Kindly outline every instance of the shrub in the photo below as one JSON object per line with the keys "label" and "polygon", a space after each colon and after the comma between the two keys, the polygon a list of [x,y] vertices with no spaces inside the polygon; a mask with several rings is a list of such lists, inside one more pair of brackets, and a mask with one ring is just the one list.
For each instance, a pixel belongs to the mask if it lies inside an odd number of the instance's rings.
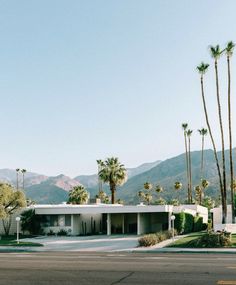
{"label": "shrub", "polygon": [[60,231],[56,234],[59,236],[67,236],[68,232],[66,230],[62,229],[60,229]]}
{"label": "shrub", "polygon": [[156,234],[147,234],[149,235],[145,235],[138,240],[139,246],[142,246],[147,247],[152,246],[158,243],[158,238]]}
{"label": "shrub", "polygon": [[213,232],[208,232],[197,239],[192,241],[192,245],[196,247],[213,248],[217,247],[221,247],[230,246],[231,244],[231,235],[230,233],[222,232],[217,233]]}
{"label": "shrub", "polygon": [[31,209],[24,211],[21,215],[21,228],[23,232],[28,232],[33,235],[37,235],[40,234],[40,235],[44,234],[41,224],[44,222],[45,218],[44,216],[37,215],[35,214],[35,210]]}
{"label": "shrub", "polygon": [[185,235],[187,233],[191,233],[193,231],[194,219],[193,215],[189,214],[190,213],[185,213],[185,220],[184,227],[184,231]]}
{"label": "shrub", "polygon": [[[168,239],[172,238],[172,234],[173,234],[172,230],[167,230],[169,231],[158,232],[154,234],[148,234],[143,236],[138,240],[139,246],[142,246],[147,247],[155,245],[158,243]],[[175,235],[177,235],[177,231],[175,229],[174,234]]]}
{"label": "shrub", "polygon": [[203,228],[203,218],[199,216],[195,216],[194,219],[193,231],[196,232],[201,231]]}
{"label": "shrub", "polygon": [[202,230],[207,230],[208,228],[208,224],[207,223],[203,223],[202,226]]}
{"label": "shrub", "polygon": [[55,234],[55,233],[51,228],[50,231],[46,234],[49,236],[54,236]]}
{"label": "shrub", "polygon": [[184,232],[185,217],[185,213],[182,212],[180,213],[175,214],[175,220],[174,224],[175,228],[179,234],[183,234]]}

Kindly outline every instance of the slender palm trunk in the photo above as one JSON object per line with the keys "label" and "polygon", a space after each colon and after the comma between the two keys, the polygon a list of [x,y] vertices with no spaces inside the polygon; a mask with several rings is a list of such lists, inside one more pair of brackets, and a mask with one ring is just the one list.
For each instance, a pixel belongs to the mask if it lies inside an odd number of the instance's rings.
{"label": "slender palm trunk", "polygon": [[187,140],[186,131],[184,131],[184,135],[185,147],[186,165],[186,168],[187,182],[188,199],[188,203],[190,203],[190,194],[189,179],[189,164],[188,151]]}
{"label": "slender palm trunk", "polygon": [[112,204],[115,204],[115,196],[116,186],[112,183],[110,184],[111,196],[111,200]]}
{"label": "slender palm trunk", "polygon": [[222,159],[223,177],[223,188],[225,208],[225,213],[224,213],[226,217],[225,218],[227,217],[227,202],[226,183],[226,173],[225,160],[225,156],[224,137],[224,133],[222,120],[221,109],[220,99],[219,90],[219,86],[218,71],[217,60],[215,60],[215,69],[216,83],[217,101],[218,107],[218,111],[220,127],[221,134],[222,152]]}
{"label": "slender palm trunk", "polygon": [[216,163],[219,180],[221,196],[222,206],[222,223],[224,224],[226,221],[227,211],[226,207],[226,203],[224,193],[222,180],[220,167],[217,153],[214,139],[212,134],[211,127],[209,122],[206,104],[204,92],[204,89],[203,76],[201,76],[201,88],[202,98],[205,116],[206,122],[211,140],[213,148],[214,155]]}
{"label": "slender palm trunk", "polygon": [[202,135],[202,144],[201,159],[201,181],[203,179],[203,175],[204,163],[204,135]]}
{"label": "slender palm trunk", "polygon": [[188,145],[189,149],[188,151],[189,167],[189,202],[191,205],[192,201],[192,180],[191,165],[191,149],[190,144],[191,146],[190,141],[190,137],[189,135],[188,141]]}
{"label": "slender palm trunk", "polygon": [[24,191],[24,172],[22,175],[22,185]]}
{"label": "slender palm trunk", "polygon": [[18,191],[19,187],[19,173],[17,171],[16,175],[16,179],[17,179],[16,183],[17,185],[16,186]]}
{"label": "slender palm trunk", "polygon": [[235,223],[235,213],[234,196],[234,191],[233,182],[234,176],[233,172],[233,167],[232,148],[232,137],[231,118],[231,84],[230,65],[230,58],[231,57],[227,56],[228,78],[228,113],[229,131],[229,143],[230,161],[230,179],[231,197],[231,203],[232,219],[232,223]]}

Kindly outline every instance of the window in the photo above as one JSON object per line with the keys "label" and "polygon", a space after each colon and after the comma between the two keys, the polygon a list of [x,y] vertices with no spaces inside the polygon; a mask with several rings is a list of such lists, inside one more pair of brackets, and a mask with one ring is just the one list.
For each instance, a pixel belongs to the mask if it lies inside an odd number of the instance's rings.
{"label": "window", "polygon": [[71,226],[71,215],[65,215],[65,226]]}
{"label": "window", "polygon": [[55,227],[55,226],[59,226],[58,219],[58,215],[51,215],[50,218],[50,226]]}

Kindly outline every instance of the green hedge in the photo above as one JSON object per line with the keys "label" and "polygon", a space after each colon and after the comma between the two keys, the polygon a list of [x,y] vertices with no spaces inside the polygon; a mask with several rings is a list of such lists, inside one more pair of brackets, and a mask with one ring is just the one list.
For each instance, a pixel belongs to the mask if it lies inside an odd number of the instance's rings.
{"label": "green hedge", "polygon": [[[192,232],[194,229],[194,218],[192,214],[182,212],[180,213],[175,214],[175,228],[179,234],[184,234]],[[199,221],[198,223],[200,223]]]}
{"label": "green hedge", "polygon": [[196,232],[203,230],[203,218],[199,216],[195,216],[194,219],[194,226],[193,231]]}

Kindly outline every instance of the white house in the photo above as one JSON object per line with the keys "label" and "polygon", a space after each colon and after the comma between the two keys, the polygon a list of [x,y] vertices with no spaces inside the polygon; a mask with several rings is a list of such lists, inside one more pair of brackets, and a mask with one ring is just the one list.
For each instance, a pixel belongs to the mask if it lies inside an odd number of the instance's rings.
{"label": "white house", "polygon": [[[99,203],[97,204],[75,205],[64,204],[52,205],[35,205],[31,207],[35,209],[36,215],[41,215],[43,218],[43,222],[42,226],[46,234],[51,230],[56,233],[63,229],[72,235],[101,234],[101,233],[109,235],[114,234],[141,234],[166,230],[171,228],[171,216],[173,213],[186,212],[192,214],[193,216],[198,215],[203,217],[203,222],[206,223],[208,218],[208,212],[207,208],[197,205],[183,205],[179,206],[165,205],[137,205],[103,204]],[[11,233],[15,233],[15,218],[13,218]],[[0,232],[4,231],[0,225]]]}
{"label": "white house", "polygon": [[231,205],[227,205],[227,217],[226,224],[222,224],[222,206],[214,208],[211,210],[212,216],[213,225],[214,231],[220,231],[224,230],[232,233],[236,233],[236,224],[232,224],[232,212]]}

